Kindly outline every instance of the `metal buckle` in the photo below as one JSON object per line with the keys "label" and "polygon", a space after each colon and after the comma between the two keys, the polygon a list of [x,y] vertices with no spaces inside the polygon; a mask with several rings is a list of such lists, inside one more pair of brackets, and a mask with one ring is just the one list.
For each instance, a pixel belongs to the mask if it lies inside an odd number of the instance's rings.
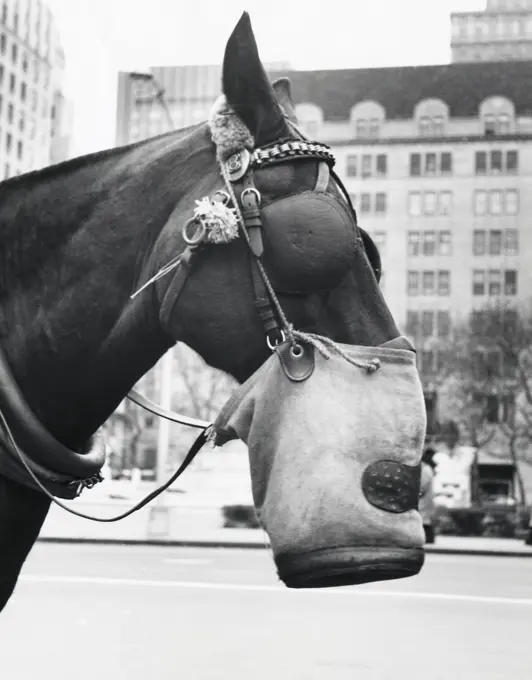
{"label": "metal buckle", "polygon": [[246,148],[229,157],[225,162],[225,168],[231,182],[237,181],[245,175],[249,167],[251,160],[251,154]]}

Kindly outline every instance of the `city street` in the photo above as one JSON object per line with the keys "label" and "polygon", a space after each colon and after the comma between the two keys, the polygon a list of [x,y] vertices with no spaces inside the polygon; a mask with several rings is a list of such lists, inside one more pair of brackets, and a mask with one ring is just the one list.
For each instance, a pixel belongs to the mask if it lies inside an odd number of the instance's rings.
{"label": "city street", "polygon": [[35,547],[13,599],[0,617],[0,670],[4,680],[134,680],[214,679],[359,680],[476,680],[529,680],[532,666],[532,562],[523,558],[429,555],[423,573],[416,578],[351,588],[312,591],[291,591],[278,584],[268,550],[39,544]]}

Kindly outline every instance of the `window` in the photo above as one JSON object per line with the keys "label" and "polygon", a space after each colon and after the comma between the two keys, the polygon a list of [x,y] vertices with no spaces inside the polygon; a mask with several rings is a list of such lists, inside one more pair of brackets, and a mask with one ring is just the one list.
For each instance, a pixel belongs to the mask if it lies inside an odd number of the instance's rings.
{"label": "window", "polygon": [[452,193],[449,191],[442,191],[439,195],[439,215],[450,215],[452,211]]}
{"label": "window", "polygon": [[352,177],[356,176],[357,174],[357,156],[355,155],[348,155],[347,158],[347,176]]}
{"label": "window", "polygon": [[18,141],[17,144],[17,156],[19,160],[22,159],[23,155],[23,143],[22,141]]}
{"label": "window", "polygon": [[435,175],[437,170],[436,159],[436,153],[427,153],[425,157],[425,175]]}
{"label": "window", "polygon": [[424,192],[424,211],[425,215],[431,215],[435,214],[436,210],[436,192]]}
{"label": "window", "polygon": [[452,249],[451,231],[440,231],[438,235],[438,254],[444,256],[451,255]]}
{"label": "window", "polygon": [[517,295],[517,270],[506,270],[504,273],[504,295]]}
{"label": "window", "polygon": [[437,316],[437,333],[438,337],[443,338],[448,338],[450,334],[451,328],[451,320],[449,311],[438,311]]}
{"label": "window", "polygon": [[376,157],[376,175],[381,177],[387,175],[387,156],[384,154],[378,154]]}
{"label": "window", "polygon": [[358,119],[356,122],[356,137],[361,138],[363,138],[367,136],[367,121],[363,119]]}
{"label": "window", "polygon": [[438,295],[443,296],[450,296],[450,272],[446,270],[439,270],[438,273]]}
{"label": "window", "polygon": [[434,374],[435,370],[435,352],[432,350],[422,350],[419,356],[419,370],[422,375],[430,375]]}
{"label": "window", "polygon": [[423,255],[427,256],[431,256],[435,255],[436,247],[436,235],[434,231],[425,231],[423,234]]}
{"label": "window", "polygon": [[21,100],[24,101],[26,100],[27,90],[27,86],[25,82],[22,82],[21,85],[20,92]]}
{"label": "window", "polygon": [[489,192],[489,210],[490,214],[495,215],[500,215],[502,212],[502,190],[493,190]]}
{"label": "window", "polygon": [[493,114],[488,114],[484,116],[484,131],[486,137],[493,137],[495,134],[495,118]]}
{"label": "window", "polygon": [[436,279],[434,271],[422,271],[422,291],[423,295],[435,295],[435,283]]}
{"label": "window", "polygon": [[506,171],[509,173],[516,173],[518,168],[518,151],[514,150],[510,150],[512,151],[507,151],[506,156]]}
{"label": "window", "polygon": [[369,155],[363,155],[362,157],[361,174],[363,178],[366,178],[371,176],[371,165],[372,157]]}
{"label": "window", "polygon": [[504,250],[505,254],[510,255],[517,255],[519,251],[518,244],[518,229],[510,228],[505,231]]}
{"label": "window", "polygon": [[486,295],[485,294],[486,278],[486,274],[484,270],[473,270],[473,295],[478,296]]}
{"label": "window", "polygon": [[17,62],[18,54],[18,48],[17,44],[13,43],[11,49],[11,58],[13,63],[15,63]]}
{"label": "window", "polygon": [[420,231],[409,231],[407,236],[408,240],[408,256],[418,256],[420,253]]}
{"label": "window", "polygon": [[498,133],[502,135],[510,133],[510,119],[508,114],[499,114],[498,119]]}
{"label": "window", "polygon": [[518,214],[518,205],[519,203],[517,190],[507,190],[505,193],[505,213],[508,215],[514,215]]}
{"label": "window", "polygon": [[368,193],[362,193],[360,197],[360,209],[361,213],[369,213],[371,210],[371,195]]}
{"label": "window", "polygon": [[12,93],[15,91],[16,83],[16,79],[14,74],[10,74],[9,85],[10,92]]}
{"label": "window", "polygon": [[476,190],[474,193],[474,211],[475,215],[485,215],[487,210],[487,195],[486,191],[482,190]]}
{"label": "window", "polygon": [[386,232],[382,231],[376,231],[371,235],[376,246],[381,256],[385,254],[386,238]]}
{"label": "window", "polygon": [[419,311],[407,311],[406,329],[406,333],[415,339],[417,337],[419,330]]}
{"label": "window", "polygon": [[421,155],[418,153],[410,154],[410,176],[421,176]]}
{"label": "window", "polygon": [[440,164],[440,168],[441,174],[452,174],[452,154],[448,152],[441,153]]}
{"label": "window", "polygon": [[473,233],[473,254],[479,256],[486,255],[486,231],[482,230],[475,230]]}
{"label": "window", "polygon": [[382,214],[386,213],[387,209],[387,197],[385,193],[380,193],[380,192],[376,194],[375,201],[375,212],[378,214]]}
{"label": "window", "polygon": [[433,135],[436,136],[443,136],[444,132],[444,118],[441,116],[435,116],[432,121]]}
{"label": "window", "polygon": [[499,296],[501,293],[501,270],[491,269],[488,272],[488,292],[490,296]]}
{"label": "window", "polygon": [[372,138],[378,138],[380,134],[380,128],[381,124],[379,119],[372,118],[369,122],[369,136]]}
{"label": "window", "polygon": [[415,296],[419,294],[419,272],[415,271],[408,271],[407,280],[407,294],[410,296]]}
{"label": "window", "polygon": [[424,116],[419,118],[419,132],[421,136],[431,136],[431,120],[428,116]]}
{"label": "window", "polygon": [[491,151],[490,158],[491,171],[494,175],[502,172],[502,152],[498,150],[493,150],[495,151]]}
{"label": "window", "polygon": [[502,232],[499,230],[490,230],[489,237],[489,255],[493,256],[497,256],[501,254],[502,248]]}
{"label": "window", "polygon": [[421,192],[410,192],[408,199],[408,211],[410,216],[420,216],[422,211],[421,206],[422,206],[421,199]]}
{"label": "window", "polygon": [[434,311],[423,311],[421,315],[421,333],[423,338],[427,338],[431,337],[434,333]]}
{"label": "window", "polygon": [[475,154],[475,174],[485,174],[487,171],[487,156],[486,152],[482,151],[477,151]]}

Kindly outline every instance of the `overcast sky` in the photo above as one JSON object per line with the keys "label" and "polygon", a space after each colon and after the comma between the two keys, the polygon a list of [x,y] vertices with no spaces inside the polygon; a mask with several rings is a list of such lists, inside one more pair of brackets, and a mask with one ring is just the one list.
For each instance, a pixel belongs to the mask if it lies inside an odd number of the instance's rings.
{"label": "overcast sky", "polygon": [[243,10],[249,11],[263,61],[288,61],[292,67],[303,69],[344,68],[445,63],[449,61],[450,12],[484,8],[486,0],[311,0],[81,0],[47,0],[56,18],[67,59],[67,76],[66,89],[74,104],[74,154],[84,154],[114,145],[117,70],[142,70],[154,65],[214,64],[221,63],[227,38]]}

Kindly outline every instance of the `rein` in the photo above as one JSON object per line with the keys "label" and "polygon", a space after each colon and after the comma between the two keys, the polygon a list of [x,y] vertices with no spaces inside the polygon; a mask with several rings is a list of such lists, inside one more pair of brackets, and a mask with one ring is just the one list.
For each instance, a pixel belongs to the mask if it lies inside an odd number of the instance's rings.
{"label": "rein", "polygon": [[[170,314],[177,302],[193,263],[207,243],[225,243],[242,234],[249,248],[255,300],[254,305],[262,322],[267,344],[272,352],[288,339],[294,358],[303,354],[301,343],[313,344],[324,356],[329,357],[328,349],[335,349],[349,362],[369,372],[379,370],[379,360],[358,361],[345,355],[333,341],[324,337],[297,331],[287,320],[261,260],[263,252],[261,209],[261,195],[253,182],[253,169],[299,159],[313,159],[319,162],[317,179],[314,191],[325,192],[332,175],[344,196],[356,221],[356,215],[348,193],[341,181],[332,170],[336,160],[327,145],[301,139],[284,141],[250,151],[244,148],[232,153],[226,159],[218,158],[226,190],[217,190],[212,199],[205,198],[198,202],[193,216],[183,226],[182,235],[186,245],[185,250],[164,267],[130,297],[134,298],[147,287],[173,271],[173,277],[161,304],[160,319],[162,327],[166,328]],[[167,482],[157,488],[126,512],[110,518],[95,517],[76,511],[61,502],[46,488],[46,484],[54,488],[60,497],[71,499],[80,495],[83,490],[103,481],[100,470],[105,459],[104,450],[94,456],[72,452],[57,442],[40,426],[40,434],[47,433],[48,457],[57,461],[64,452],[74,464],[72,469],[91,473],[73,478],[66,473],[60,474],[36,463],[23,453],[17,444],[20,428],[13,435],[3,411],[7,410],[20,416],[21,411],[34,426],[38,422],[17,390],[4,358],[0,350],[0,421],[6,432],[9,445],[15,455],[16,471],[9,476],[21,482],[20,468],[50,500],[71,514],[97,522],[116,522],[136,512],[162,493],[184,472],[204,445],[213,438],[212,423],[177,414],[162,408],[133,389],[128,393],[127,398],[155,415],[177,423],[202,430],[192,445],[179,467]],[[19,401],[14,404],[10,400],[10,391],[17,395]],[[34,441],[27,446],[35,450]],[[211,130],[216,142],[215,130]]]}

